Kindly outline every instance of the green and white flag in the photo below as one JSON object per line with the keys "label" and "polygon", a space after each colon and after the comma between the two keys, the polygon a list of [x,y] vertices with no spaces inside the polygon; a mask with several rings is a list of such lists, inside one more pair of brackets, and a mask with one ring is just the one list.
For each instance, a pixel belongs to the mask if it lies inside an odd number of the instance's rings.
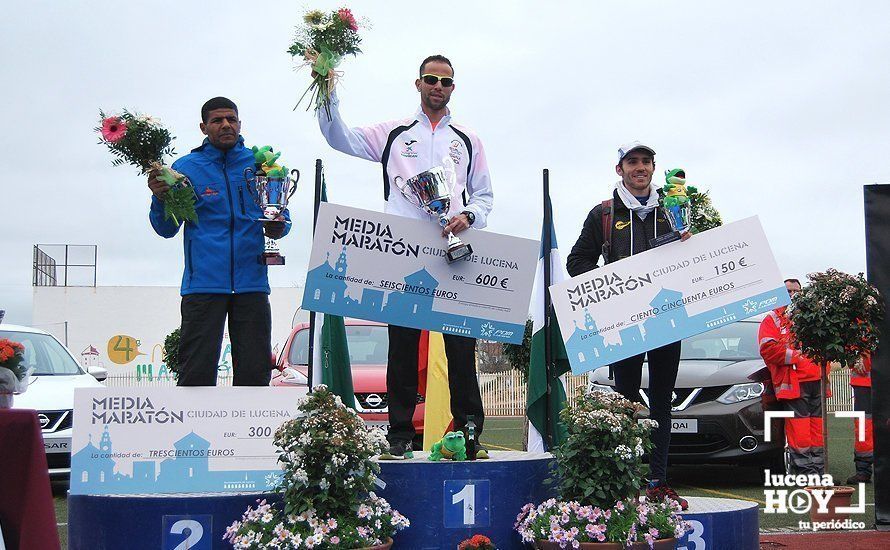
{"label": "green and white flag", "polygon": [[[355,401],[347,339],[344,321],[343,317],[317,313],[315,327],[321,326],[320,332],[316,327],[313,358],[313,372],[310,387],[319,383],[325,384],[332,393],[339,396],[346,406],[355,409]],[[326,185],[323,180],[322,184],[320,202],[327,202]]]}
{"label": "green and white flag", "polygon": [[[528,452],[544,452],[550,450],[546,441],[548,415],[553,445],[557,445],[567,437],[566,427],[559,421],[559,412],[566,403],[566,381],[565,374],[571,370],[555,315],[551,307],[550,316],[551,352],[552,356],[549,407],[547,395],[547,376],[545,358],[544,326],[545,312],[545,293],[544,266],[546,261],[550,263],[550,285],[565,280],[568,276],[559,252],[554,227],[545,223],[542,232],[542,249],[538,264],[532,295],[532,318],[533,324],[527,394],[527,414],[529,421],[527,448]],[[550,233],[551,250],[545,250],[545,234]],[[545,209],[551,209],[549,195],[545,202]],[[545,220],[553,218],[545,216]]]}
{"label": "green and white flag", "polygon": [[317,314],[316,323],[321,325],[321,330],[316,332],[315,353],[313,375],[313,384],[319,383],[325,384],[332,393],[339,396],[346,406],[355,409],[354,393],[351,372],[351,368],[344,319],[339,316]]}

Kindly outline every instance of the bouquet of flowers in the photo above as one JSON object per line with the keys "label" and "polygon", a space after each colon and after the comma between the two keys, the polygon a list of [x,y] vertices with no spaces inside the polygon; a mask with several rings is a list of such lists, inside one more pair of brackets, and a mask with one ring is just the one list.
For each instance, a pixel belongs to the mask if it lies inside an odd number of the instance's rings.
{"label": "bouquet of flowers", "polygon": [[884,303],[879,291],[865,279],[861,272],[856,277],[833,269],[824,272],[808,274],[809,284],[794,296],[792,304],[788,309],[788,318],[791,324],[797,347],[806,355],[818,363],[838,362],[847,367],[853,367],[863,355],[872,353],[877,347],[879,338],[878,327],[884,316]]}
{"label": "bouquet of flowers", "polygon": [[[330,97],[340,76],[336,68],[346,55],[356,55],[362,51],[358,47],[361,41],[358,31],[360,25],[349,8],[341,8],[331,12],[312,10],[305,13],[302,24],[297,27],[294,41],[288,50],[291,56],[303,58],[302,66],[309,66],[311,70],[312,82],[297,104],[301,103],[306,94],[310,94],[310,104],[316,111],[323,107],[330,121]],[[361,26],[368,26],[365,22]]]}
{"label": "bouquet of flowers", "polygon": [[[352,549],[381,544],[398,531],[408,527],[409,521],[371,491],[380,467],[370,459],[386,447],[385,437],[379,429],[367,427],[354,410],[345,407],[339,397],[320,384],[299,405],[301,416],[283,423],[276,432],[274,442],[279,449],[279,460],[283,469],[283,480],[277,491],[283,495],[283,505],[271,505],[259,500],[257,508],[249,508],[242,517],[228,528],[225,537],[236,549],[295,548]],[[277,541],[278,546],[271,546],[271,541]]]}
{"label": "bouquet of flowers", "polygon": [[496,547],[488,537],[480,534],[476,534],[470,538],[463,541],[458,545],[458,550],[497,550]]}
{"label": "bouquet of flowers", "polygon": [[9,408],[11,404],[12,393],[24,393],[27,389],[31,370],[23,365],[24,359],[24,346],[20,343],[4,338],[0,338],[0,408]]}
{"label": "bouquet of flowers", "polygon": [[551,499],[536,507],[528,503],[518,515],[515,527],[524,541],[529,543],[548,542],[560,548],[577,548],[580,543],[594,543],[613,542],[625,547],[638,542],[646,542],[651,549],[659,539],[680,538],[691,527],[678,514],[680,507],[675,501],[652,502],[643,497],[619,500],[612,507],[605,509],[588,505],[582,505],[576,501],[564,502]]}
{"label": "bouquet of flowers", "polygon": [[163,157],[174,153],[171,143],[174,138],[167,129],[162,126],[158,120],[150,116],[137,114],[124,109],[120,115],[107,115],[100,110],[100,126],[94,129],[101,137],[99,143],[106,145],[114,157],[111,165],[118,166],[127,163],[138,167],[143,175],[153,170],[160,172],[159,178],[171,187],[164,199],[165,219],[171,219],[178,224],[185,221],[197,223],[198,219],[195,209],[196,196],[188,179],[183,175],[163,165]]}

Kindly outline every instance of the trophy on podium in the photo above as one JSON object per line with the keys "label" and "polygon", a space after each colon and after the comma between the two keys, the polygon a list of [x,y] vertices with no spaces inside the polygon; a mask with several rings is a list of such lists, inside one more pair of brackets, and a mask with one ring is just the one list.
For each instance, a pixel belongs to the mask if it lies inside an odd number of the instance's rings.
{"label": "trophy on podium", "polygon": [[[450,208],[456,178],[453,161],[446,157],[443,161],[444,166],[437,166],[416,175],[406,180],[399,176],[395,176],[394,183],[408,202],[430,214],[437,217],[440,225],[444,228],[449,223],[448,212]],[[450,231],[448,231],[446,257],[448,263],[452,263],[472,254],[472,246],[462,241]]]}
{"label": "trophy on podium", "polygon": [[[298,170],[294,169],[289,172],[281,170],[267,174],[249,167],[245,169],[244,176],[248,184],[253,190],[254,200],[263,212],[263,217],[256,219],[261,222],[275,221],[287,207],[289,200],[295,192],[300,175]],[[280,254],[276,239],[266,238],[264,251],[257,260],[263,265],[285,265],[285,258]]]}

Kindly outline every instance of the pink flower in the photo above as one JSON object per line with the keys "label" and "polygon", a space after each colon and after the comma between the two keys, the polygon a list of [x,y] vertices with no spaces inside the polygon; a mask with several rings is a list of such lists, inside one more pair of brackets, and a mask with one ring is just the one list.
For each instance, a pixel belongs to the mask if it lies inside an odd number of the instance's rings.
{"label": "pink flower", "polygon": [[119,117],[113,116],[105,118],[102,122],[101,132],[104,139],[111,143],[115,143],[121,140],[126,135],[127,127],[126,123],[122,121]]}
{"label": "pink flower", "polygon": [[358,26],[354,16],[351,11],[347,8],[342,8],[337,11],[339,17],[347,26],[350,30],[354,31],[358,31]]}

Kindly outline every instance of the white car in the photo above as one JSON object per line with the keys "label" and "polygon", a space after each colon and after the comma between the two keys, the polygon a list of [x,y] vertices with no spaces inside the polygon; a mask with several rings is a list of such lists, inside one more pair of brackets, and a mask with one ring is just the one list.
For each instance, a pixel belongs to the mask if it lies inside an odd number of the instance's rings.
{"label": "white car", "polygon": [[25,365],[34,368],[27,391],[14,397],[13,409],[36,409],[41,424],[50,476],[56,478],[67,478],[70,474],[70,466],[74,389],[84,387],[102,387],[101,381],[107,377],[107,371],[100,367],[89,367],[88,372],[83,369],[69,350],[54,337],[45,331],[23,326],[0,324],[0,337],[22,343],[24,347]]}

